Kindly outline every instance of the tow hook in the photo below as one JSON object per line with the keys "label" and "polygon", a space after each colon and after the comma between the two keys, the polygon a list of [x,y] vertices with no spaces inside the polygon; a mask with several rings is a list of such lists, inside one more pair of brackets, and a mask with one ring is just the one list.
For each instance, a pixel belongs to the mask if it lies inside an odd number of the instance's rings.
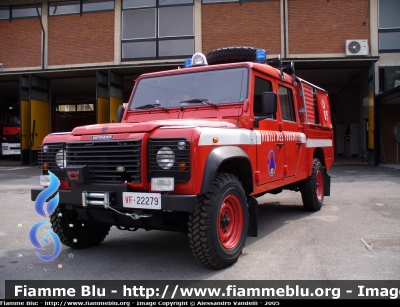
{"label": "tow hook", "polygon": [[141,218],[148,218],[154,216],[151,214],[145,214],[131,213],[127,213],[121,212],[117,210],[116,209],[109,206],[104,206],[108,209],[110,209],[122,215],[124,215],[129,217],[135,220],[137,220]]}
{"label": "tow hook", "polygon": [[130,217],[135,220],[137,220],[141,218],[148,218],[152,216],[152,214],[140,214],[136,213],[128,214],[130,213],[126,213],[124,214]]}

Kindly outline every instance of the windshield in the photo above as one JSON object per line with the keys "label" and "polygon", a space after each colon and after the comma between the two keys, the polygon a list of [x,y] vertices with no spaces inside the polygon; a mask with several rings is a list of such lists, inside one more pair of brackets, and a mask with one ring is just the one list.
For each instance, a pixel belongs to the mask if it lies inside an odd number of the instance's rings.
{"label": "windshield", "polygon": [[191,105],[210,105],[217,106],[220,104],[236,102],[242,102],[247,98],[248,78],[248,69],[244,67],[239,68],[221,69],[217,70],[186,73],[182,69],[182,74],[174,75],[168,75],[141,79],[138,83],[129,107],[130,110],[156,108],[164,108],[179,107]]}
{"label": "windshield", "polygon": [[7,126],[16,127],[20,126],[20,117],[19,110],[14,109],[12,110],[7,110],[9,111],[5,114],[3,122],[4,126]]}

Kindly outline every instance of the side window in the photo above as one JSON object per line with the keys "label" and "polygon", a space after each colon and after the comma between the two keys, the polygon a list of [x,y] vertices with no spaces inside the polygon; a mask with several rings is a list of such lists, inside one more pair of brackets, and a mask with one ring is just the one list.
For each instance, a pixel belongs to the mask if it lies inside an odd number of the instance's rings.
{"label": "side window", "polygon": [[255,116],[264,116],[262,112],[262,93],[267,92],[272,90],[272,85],[270,81],[263,79],[259,77],[255,77],[254,88],[254,92],[253,103],[254,101],[253,111]]}
{"label": "side window", "polygon": [[279,93],[280,106],[283,120],[292,121],[296,121],[296,120],[293,97],[292,90],[283,86],[279,85],[278,89]]}

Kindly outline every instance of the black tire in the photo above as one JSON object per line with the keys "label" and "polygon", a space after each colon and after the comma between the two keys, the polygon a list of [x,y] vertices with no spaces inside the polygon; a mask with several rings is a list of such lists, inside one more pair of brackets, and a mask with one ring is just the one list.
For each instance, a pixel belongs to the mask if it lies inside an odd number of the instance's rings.
{"label": "black tire", "polygon": [[302,182],[301,190],[301,194],[304,207],[307,211],[317,211],[321,209],[323,203],[324,195],[324,173],[322,165],[318,158],[314,158],[313,162],[311,175]]}
{"label": "black tire", "polygon": [[254,62],[256,58],[256,54],[257,48],[249,47],[229,47],[223,48],[213,50],[207,53],[206,58],[209,65],[229,63],[239,62],[250,61]]}
{"label": "black tire", "polygon": [[53,230],[58,236],[61,242],[65,245],[72,248],[81,249],[94,246],[100,244],[108,234],[110,229],[110,226],[97,225],[87,221],[81,221],[78,217],[76,210],[65,210],[64,204],[60,204],[51,215],[50,220]]}
{"label": "black tire", "polygon": [[237,261],[245,244],[247,234],[248,220],[246,195],[241,183],[237,177],[231,174],[223,173],[219,173],[215,179],[211,190],[207,193],[199,197],[198,209],[189,216],[188,229],[188,236],[190,240],[190,246],[196,259],[205,266],[214,269],[221,269],[229,266]]}

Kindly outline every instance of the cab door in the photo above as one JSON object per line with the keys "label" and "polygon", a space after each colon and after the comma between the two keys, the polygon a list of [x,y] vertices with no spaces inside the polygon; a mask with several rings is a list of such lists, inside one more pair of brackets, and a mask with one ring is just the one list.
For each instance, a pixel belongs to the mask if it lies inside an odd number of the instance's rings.
{"label": "cab door", "polygon": [[280,108],[281,120],[279,124],[279,128],[283,135],[284,141],[285,160],[283,168],[284,177],[289,177],[294,176],[300,172],[299,165],[302,157],[305,153],[304,143],[305,141],[305,135],[299,131],[299,123],[296,114],[293,92],[295,91],[290,87],[286,86],[282,84],[278,84],[278,101]]}
{"label": "cab door", "polygon": [[260,76],[255,76],[253,90],[253,111],[256,123],[254,130],[257,136],[257,154],[256,152],[257,166],[256,175],[257,181],[257,185],[263,185],[283,179],[284,175],[284,171],[285,155],[283,143],[283,134],[279,130],[279,124],[275,115],[268,118],[262,113],[262,93],[273,91],[272,81]]}

